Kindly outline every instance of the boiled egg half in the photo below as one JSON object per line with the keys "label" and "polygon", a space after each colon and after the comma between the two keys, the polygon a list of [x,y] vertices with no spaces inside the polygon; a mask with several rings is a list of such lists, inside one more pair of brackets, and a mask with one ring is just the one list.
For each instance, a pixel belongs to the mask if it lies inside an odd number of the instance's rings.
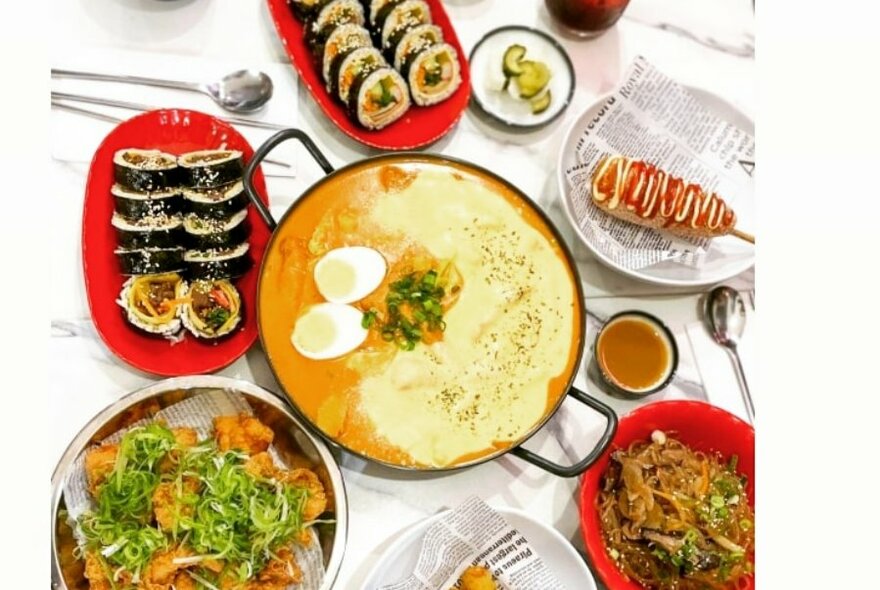
{"label": "boiled egg half", "polygon": [[340,357],[354,350],[364,342],[369,332],[362,327],[363,313],[356,308],[345,304],[325,302],[310,306],[296,321],[291,337],[291,343],[298,352],[309,359],[324,360]]}
{"label": "boiled egg half", "polygon": [[328,252],[316,263],[313,274],[319,292],[328,302],[344,304],[351,303],[364,298],[375,290],[382,282],[387,271],[387,264],[382,254],[372,248],[361,246],[354,246],[334,249]]}

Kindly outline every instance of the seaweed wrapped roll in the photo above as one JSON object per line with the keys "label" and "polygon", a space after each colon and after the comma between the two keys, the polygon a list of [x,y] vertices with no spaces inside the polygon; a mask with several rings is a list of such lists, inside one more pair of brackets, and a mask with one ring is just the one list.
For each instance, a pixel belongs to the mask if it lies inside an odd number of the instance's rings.
{"label": "seaweed wrapped roll", "polygon": [[171,273],[153,274],[129,278],[124,284],[117,302],[124,310],[129,323],[136,327],[149,333],[170,337],[180,331],[181,323],[178,314],[181,300],[184,296],[185,283],[179,273]]}
{"label": "seaweed wrapped roll", "polygon": [[346,24],[355,24],[363,27],[365,20],[363,7],[358,0],[331,0],[319,10],[306,26],[305,37],[306,42],[316,56],[320,58],[323,54],[324,46],[330,35],[336,27]]}
{"label": "seaweed wrapped roll", "polygon": [[179,215],[169,216],[165,215],[145,216],[133,219],[127,218],[116,212],[111,219],[111,225],[115,228],[118,245],[124,249],[159,248],[169,248],[177,246],[183,237],[183,221]]}
{"label": "seaweed wrapped roll", "polygon": [[345,24],[335,28],[328,38],[323,51],[323,66],[322,73],[329,92],[331,87],[331,66],[335,58],[340,55],[362,47],[371,47],[371,40],[368,31],[360,25],[352,24]]}
{"label": "seaweed wrapped roll", "polygon": [[381,53],[375,48],[371,46],[357,49],[337,56],[334,64],[331,68],[331,79],[334,83],[332,90],[343,104],[348,104],[349,92],[355,80],[359,77],[370,73],[382,67],[388,66]]}
{"label": "seaweed wrapped roll", "polygon": [[417,26],[431,23],[431,14],[427,3],[423,0],[405,0],[405,1],[392,6],[385,17],[381,21],[377,41],[382,51],[387,52],[398,43],[407,32]]}
{"label": "seaweed wrapped roll", "polygon": [[239,181],[234,183],[213,189],[196,190],[183,188],[182,193],[186,211],[201,217],[208,217],[216,219],[225,219],[246,207],[248,203],[248,198],[244,191],[243,182]]}
{"label": "seaweed wrapped roll", "polygon": [[195,280],[188,287],[184,287],[185,302],[180,306],[180,318],[185,328],[199,338],[214,339],[230,334],[241,321],[241,299],[238,291],[228,280]]}
{"label": "seaweed wrapped roll", "polygon": [[192,152],[181,155],[179,159],[181,184],[191,188],[216,188],[236,181],[241,179],[244,168],[242,152],[237,150],[217,149],[211,149]]}
{"label": "seaweed wrapped roll", "polygon": [[405,82],[399,73],[389,67],[385,66],[370,72],[362,72],[355,81],[349,91],[349,110],[357,122],[368,129],[380,129],[399,119],[409,108],[410,104],[409,93]]}
{"label": "seaweed wrapped roll", "polygon": [[115,153],[113,158],[115,182],[130,190],[143,192],[160,191],[177,185],[178,181],[177,171],[178,165],[176,156],[156,150],[147,150],[134,148],[120,149]]}
{"label": "seaweed wrapped roll", "polygon": [[454,93],[461,83],[461,73],[456,50],[450,45],[445,42],[428,47],[419,53],[410,53],[404,61],[401,73],[408,82],[413,101],[418,105],[423,106],[436,104],[448,98]]}
{"label": "seaweed wrapped roll", "polygon": [[441,29],[437,26],[432,24],[423,24],[415,27],[406,32],[393,49],[393,54],[390,58],[395,69],[402,72],[403,64],[407,57],[420,53],[425,49],[429,47],[443,42],[443,37]]}
{"label": "seaweed wrapped roll", "polygon": [[198,280],[202,280],[237,277],[245,273],[250,267],[250,259],[248,255],[249,243],[244,243],[234,247],[205,250],[187,250],[183,257],[191,277]]}
{"label": "seaweed wrapped roll", "polygon": [[198,250],[204,250],[218,248],[229,248],[237,245],[246,240],[249,234],[249,227],[247,223],[247,210],[243,209],[227,219],[202,218],[191,214],[182,222],[186,235],[187,246],[191,249]]}
{"label": "seaweed wrapped roll", "polygon": [[184,269],[184,249],[180,247],[157,248],[150,247],[138,249],[117,248],[114,252],[119,262],[122,275],[137,275],[176,272]]}
{"label": "seaweed wrapped roll", "polygon": [[150,192],[134,191],[127,188],[117,182],[111,189],[111,193],[114,199],[116,212],[128,218],[137,218],[145,216],[173,215],[182,211],[182,198],[179,190],[175,188],[171,189],[164,189]]}
{"label": "seaweed wrapped roll", "polygon": [[289,4],[294,14],[299,20],[304,21],[308,20],[313,15],[322,7],[327,4],[330,0],[289,0]]}
{"label": "seaweed wrapped roll", "polygon": [[381,18],[385,17],[393,6],[403,1],[404,0],[364,0],[365,8],[367,12],[367,21],[371,28],[375,28]]}

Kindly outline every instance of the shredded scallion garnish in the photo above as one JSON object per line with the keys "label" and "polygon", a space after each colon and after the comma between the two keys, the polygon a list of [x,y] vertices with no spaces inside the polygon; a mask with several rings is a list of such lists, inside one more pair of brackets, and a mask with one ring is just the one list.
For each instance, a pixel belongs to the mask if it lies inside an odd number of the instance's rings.
{"label": "shredded scallion garnish", "polygon": [[446,294],[443,286],[439,284],[437,271],[430,270],[423,273],[409,273],[391,284],[385,300],[387,310],[382,322],[378,321],[380,316],[379,311],[372,308],[363,314],[362,325],[365,329],[375,328],[379,330],[384,341],[396,343],[402,350],[413,350],[416,344],[424,339],[426,332],[442,332],[446,329],[441,302]]}
{"label": "shredded scallion garnish", "polygon": [[[308,525],[302,517],[309,491],[269,478],[258,477],[244,468],[249,456],[237,451],[220,452],[210,439],[189,448],[179,445],[172,431],[161,424],[156,423],[143,427],[133,428],[122,437],[113,470],[98,487],[94,507],[80,516],[79,521],[87,551],[94,552],[115,588],[128,588],[142,578],[156,552],[183,546],[187,550],[171,560],[176,565],[195,568],[186,571],[203,588],[219,587],[220,575],[201,565],[205,560],[222,561],[222,576],[231,576],[243,582],[256,576],[277,554],[278,549],[289,546]],[[158,519],[159,508],[166,517]]]}

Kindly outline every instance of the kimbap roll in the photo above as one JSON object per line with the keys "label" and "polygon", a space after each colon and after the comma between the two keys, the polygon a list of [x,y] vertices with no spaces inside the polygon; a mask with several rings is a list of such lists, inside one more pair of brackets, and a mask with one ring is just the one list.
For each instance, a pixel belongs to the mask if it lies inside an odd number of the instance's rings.
{"label": "kimbap roll", "polygon": [[243,174],[244,166],[242,152],[237,150],[217,149],[195,151],[184,154],[179,157],[181,183],[185,186],[191,188],[216,188],[240,180]]}
{"label": "kimbap roll", "polygon": [[405,82],[397,71],[385,66],[368,73],[362,72],[352,85],[349,91],[349,110],[356,121],[367,129],[380,129],[399,119],[409,109],[410,103],[409,93]]}
{"label": "kimbap roll", "polygon": [[379,24],[380,18],[386,17],[392,7],[397,4],[398,4],[404,0],[364,0],[365,8],[367,11],[368,22],[371,28],[375,28]]}
{"label": "kimbap roll", "polygon": [[249,234],[249,227],[247,223],[247,210],[243,209],[226,220],[200,217],[191,214],[182,222],[186,235],[186,243],[189,248],[195,250],[205,250],[219,248],[230,248],[237,245],[246,240]]}
{"label": "kimbap roll", "polygon": [[126,275],[139,275],[174,272],[184,270],[184,249],[180,247],[158,248],[151,247],[138,249],[117,248],[114,252],[120,264],[121,274]]}
{"label": "kimbap roll", "polygon": [[125,217],[133,219],[148,216],[157,216],[161,215],[170,216],[180,212],[182,208],[182,199],[179,189],[166,189],[150,192],[133,191],[117,183],[112,186],[111,190],[115,203],[115,210]]}
{"label": "kimbap roll", "polygon": [[244,243],[234,247],[205,250],[187,250],[183,257],[191,277],[197,280],[203,280],[227,278],[235,278],[245,273],[250,267],[250,259],[248,255],[249,243]]}
{"label": "kimbap roll", "polygon": [[387,52],[399,42],[408,31],[420,25],[431,23],[431,14],[427,3],[423,0],[407,0],[391,7],[387,15],[381,23],[377,40],[383,52]]}
{"label": "kimbap roll", "polygon": [[328,38],[323,51],[323,67],[322,71],[323,77],[329,92],[331,87],[331,66],[335,58],[340,55],[349,52],[354,49],[365,47],[371,47],[371,39],[367,30],[361,26],[354,24],[346,24],[335,28]]}
{"label": "kimbap roll", "polygon": [[208,217],[216,219],[225,219],[246,207],[248,203],[248,198],[244,190],[242,181],[216,188],[200,190],[183,189],[182,193],[186,211],[200,217]]}
{"label": "kimbap roll", "polygon": [[169,216],[165,215],[145,216],[134,219],[127,218],[116,212],[112,216],[111,224],[115,229],[117,237],[117,242],[120,248],[130,250],[146,248],[169,248],[177,246],[183,237],[183,221],[179,215]]}
{"label": "kimbap roll", "polygon": [[408,83],[414,103],[421,106],[432,105],[447,99],[454,93],[461,83],[461,73],[456,51],[450,44],[442,43],[427,48],[416,54],[411,54],[404,60],[402,73]]}
{"label": "kimbap roll", "polygon": [[388,66],[381,53],[375,47],[363,47],[338,56],[331,68],[331,80],[335,83],[331,90],[343,104],[348,104],[349,92],[355,80],[360,76],[368,74],[382,67]]}
{"label": "kimbap roll", "polygon": [[295,16],[301,21],[305,21],[314,14],[322,7],[327,4],[330,0],[287,0]]}
{"label": "kimbap roll", "polygon": [[214,339],[231,333],[241,320],[241,300],[238,290],[227,280],[195,280],[188,287],[184,287],[185,302],[180,306],[180,318],[185,328],[199,338]]}
{"label": "kimbap roll", "polygon": [[356,0],[331,0],[319,10],[306,26],[305,41],[318,58],[322,57],[325,42],[336,27],[347,24],[355,24],[361,26],[365,24],[363,6]]}
{"label": "kimbap roll", "polygon": [[124,284],[117,302],[124,310],[129,323],[136,327],[149,333],[170,337],[180,331],[181,321],[178,317],[181,300],[184,296],[185,284],[180,274],[173,273],[153,274],[129,278]]}
{"label": "kimbap roll", "polygon": [[420,53],[425,49],[429,47],[443,42],[443,37],[441,29],[437,26],[432,24],[425,24],[414,27],[405,33],[393,49],[393,55],[389,56],[395,69],[402,71],[404,62],[408,56],[414,55]]}
{"label": "kimbap roll", "polygon": [[176,156],[156,150],[147,150],[132,148],[118,150],[113,157],[115,182],[130,190],[144,192],[164,190],[177,185],[178,181],[177,171],[178,167]]}

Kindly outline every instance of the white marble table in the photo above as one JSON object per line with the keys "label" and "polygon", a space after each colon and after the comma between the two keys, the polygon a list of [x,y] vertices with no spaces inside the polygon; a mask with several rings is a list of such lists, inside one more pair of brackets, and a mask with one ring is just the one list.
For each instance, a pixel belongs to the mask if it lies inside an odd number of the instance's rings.
{"label": "white marble table", "polygon": [[[634,56],[641,54],[679,82],[713,91],[751,117],[755,98],[755,61],[704,46],[678,32],[664,30],[659,23],[673,23],[696,34],[734,45],[752,41],[752,6],[748,1],[694,0],[634,0],[621,23],[593,42],[559,37],[576,66],[577,87],[573,103],[562,118],[541,131],[526,135],[512,135],[495,130],[469,110],[455,130],[428,150],[472,161],[509,179],[546,209],[572,245],[582,278],[588,311],[601,318],[623,309],[640,308],[659,315],[674,329],[682,355],[681,375],[672,388],[659,396],[706,399],[740,415],[745,415],[731,365],[698,324],[699,292],[664,288],[638,283],[601,266],[577,241],[560,207],[555,175],[556,151],[572,118],[612,87]],[[357,588],[376,558],[402,528],[476,493],[492,504],[521,508],[554,527],[581,549],[576,499],[577,479],[559,479],[510,456],[475,468],[439,477],[414,476],[374,466],[341,454],[350,507],[350,529],[345,561],[336,588]],[[79,239],[82,202],[87,166],[50,160],[48,167],[52,191],[53,247],[51,282],[53,323],[49,349],[51,433],[51,469],[70,439],[96,412],[123,395],[154,380],[118,361],[103,345],[90,323],[82,276]],[[57,1],[53,51],[74,51],[80,47],[99,47],[228,59],[256,67],[265,62],[287,62],[262,0],[93,0]],[[466,52],[486,31],[503,24],[523,24],[553,30],[540,0],[445,0]],[[587,449],[598,436],[600,420],[569,400],[555,417],[527,446],[556,458]],[[309,132],[335,166],[375,153],[349,140],[329,124],[304,90],[300,87],[299,126]],[[269,188],[277,214],[322,174],[300,151],[294,179],[270,179]],[[269,389],[278,391],[258,345],[220,374],[251,380]],[[638,404],[608,397],[587,379],[585,361],[575,382],[622,413]],[[754,291],[754,273],[749,271],[727,283],[747,292]],[[753,392],[760,407],[760,390],[752,380]],[[593,318],[587,336],[595,336]],[[754,359],[746,358],[747,371]]]}

